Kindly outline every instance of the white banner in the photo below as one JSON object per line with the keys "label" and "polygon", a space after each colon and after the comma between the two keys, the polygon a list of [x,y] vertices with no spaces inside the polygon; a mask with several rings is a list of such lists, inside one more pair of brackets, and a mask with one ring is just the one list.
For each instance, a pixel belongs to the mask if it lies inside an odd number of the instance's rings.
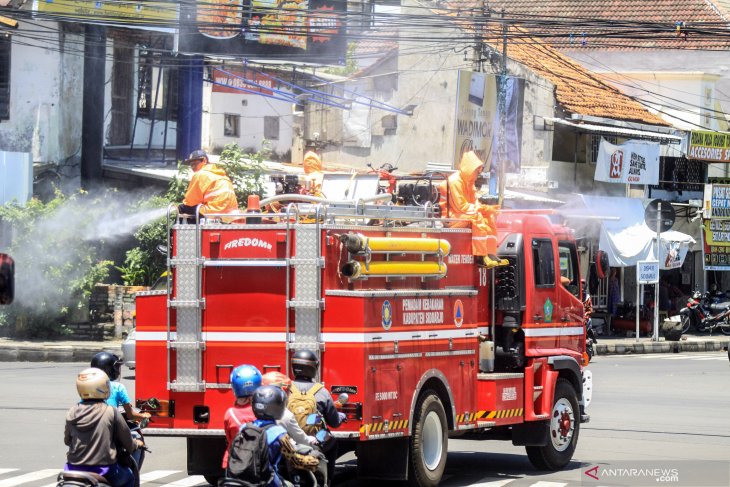
{"label": "white banner", "polygon": [[659,143],[632,140],[620,145],[614,145],[601,138],[598,156],[596,162],[595,180],[613,183],[648,184],[657,185],[659,180]]}

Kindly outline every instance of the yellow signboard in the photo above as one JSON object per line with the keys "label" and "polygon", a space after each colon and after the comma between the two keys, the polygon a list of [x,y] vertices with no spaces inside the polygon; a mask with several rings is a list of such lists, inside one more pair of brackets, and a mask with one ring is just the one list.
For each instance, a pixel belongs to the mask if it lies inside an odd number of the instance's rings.
{"label": "yellow signboard", "polygon": [[176,26],[178,15],[177,4],[172,2],[154,1],[131,1],[127,2],[111,1],[65,0],[37,0],[34,4],[34,11],[38,13],[82,22],[86,20],[97,22],[107,22],[113,24],[123,24],[130,27],[136,23],[135,27],[142,27],[156,25],[164,25],[171,28]]}
{"label": "yellow signboard", "polygon": [[688,150],[688,157],[692,159],[703,160],[713,162],[730,162],[730,133],[694,130],[691,132],[690,143]]}

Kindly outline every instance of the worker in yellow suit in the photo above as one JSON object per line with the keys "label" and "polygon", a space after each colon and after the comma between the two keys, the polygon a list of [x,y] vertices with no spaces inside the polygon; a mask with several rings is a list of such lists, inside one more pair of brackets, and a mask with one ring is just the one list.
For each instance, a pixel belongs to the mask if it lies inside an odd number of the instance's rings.
{"label": "worker in yellow suit", "polygon": [[[238,204],[233,185],[225,171],[217,165],[209,163],[207,154],[202,150],[194,150],[183,163],[190,165],[193,171],[193,175],[190,181],[183,203],[178,206],[179,214],[196,214],[196,207],[199,207],[199,212],[202,217],[208,214],[227,214],[239,212]],[[222,217],[223,221],[231,222],[233,218]]]}
{"label": "worker in yellow suit", "polygon": [[439,185],[441,214],[443,218],[457,219],[462,221],[452,221],[447,224],[451,227],[462,228],[472,227],[472,250],[474,255],[484,257],[483,262],[489,266],[491,261],[499,261],[494,255],[496,251],[496,224],[495,220],[498,206],[494,205],[485,205],[478,202],[476,194],[477,188],[477,182],[483,169],[484,165],[475,152],[470,151],[462,155],[459,170]]}
{"label": "worker in yellow suit", "polygon": [[311,186],[309,192],[310,195],[321,196],[321,188],[324,176],[322,162],[319,156],[313,151],[307,151],[304,157],[303,166],[305,175],[309,178]]}

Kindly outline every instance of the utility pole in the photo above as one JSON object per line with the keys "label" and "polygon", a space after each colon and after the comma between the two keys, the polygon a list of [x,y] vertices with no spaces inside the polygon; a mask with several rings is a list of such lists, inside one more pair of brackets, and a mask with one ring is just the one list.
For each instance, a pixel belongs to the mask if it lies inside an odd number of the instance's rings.
{"label": "utility pole", "polygon": [[104,135],[103,131],[104,123],[104,88],[106,57],[106,27],[92,23],[85,26],[84,45],[84,59],[83,78],[84,84],[82,111],[82,135],[80,175],[82,187],[88,190],[99,184],[102,179],[102,170]]}
{"label": "utility pole", "polygon": [[473,71],[478,72],[483,72],[483,59],[484,39],[486,28],[486,19],[488,12],[488,8],[486,0],[481,0],[480,15],[476,15],[474,28],[475,36],[475,43],[472,62],[473,64]]}
{"label": "utility pole", "polygon": [[498,102],[500,118],[500,122],[498,140],[498,152],[499,156],[498,179],[499,186],[498,197],[498,205],[501,207],[504,197],[506,169],[505,144],[506,120],[507,60],[507,25],[505,21],[505,11],[503,8],[501,12],[502,24],[502,51],[500,75],[498,77]]}

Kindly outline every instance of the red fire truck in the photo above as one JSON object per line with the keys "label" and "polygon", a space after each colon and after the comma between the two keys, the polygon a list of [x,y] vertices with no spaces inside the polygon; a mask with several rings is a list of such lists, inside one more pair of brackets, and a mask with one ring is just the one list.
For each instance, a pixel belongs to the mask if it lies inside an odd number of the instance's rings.
{"label": "red fire truck", "polygon": [[220,466],[225,444],[222,423],[224,412],[234,402],[228,379],[232,369],[243,362],[257,366],[263,373],[275,370],[290,373],[290,356],[298,349],[314,350],[320,357],[320,378],[336,397],[348,395],[341,409],[349,420],[333,433],[338,437],[340,452],[356,451],[358,476],[407,480],[418,486],[438,485],[444,470],[449,437],[509,439],[516,445],[524,445],[531,462],[540,469],[561,469],[571,460],[590,399],[591,374],[583,368],[585,339],[577,248],[571,231],[544,211],[501,211],[497,218],[498,233],[493,238],[492,268],[486,267],[472,255],[472,234],[470,228],[450,228],[447,220],[436,217],[432,207],[358,203],[292,204],[277,218],[249,214],[246,223],[225,224],[210,220],[184,225],[169,217],[169,289],[137,294],[137,405],[154,414],[146,435],[187,437],[188,471],[212,481],[223,473]]}

